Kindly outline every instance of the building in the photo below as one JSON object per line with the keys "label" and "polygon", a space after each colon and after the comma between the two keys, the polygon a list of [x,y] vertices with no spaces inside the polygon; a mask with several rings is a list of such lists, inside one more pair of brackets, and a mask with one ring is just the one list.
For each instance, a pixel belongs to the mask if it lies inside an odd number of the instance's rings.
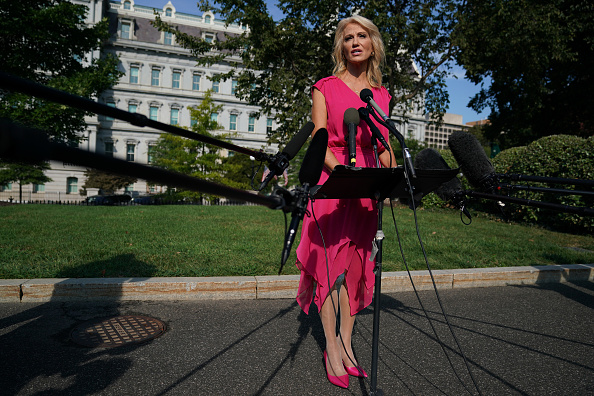
{"label": "building", "polygon": [[471,127],[463,124],[463,119],[462,115],[447,113],[444,114],[443,123],[438,127],[435,125],[427,125],[424,140],[427,146],[428,147],[438,149],[447,149],[448,147],[447,143],[450,135],[456,131],[466,131]]}
{"label": "building", "polygon": [[[276,127],[273,117],[254,116],[259,109],[235,98],[234,92],[236,81],[212,82],[208,77],[229,71],[231,67],[226,61],[209,67],[198,67],[190,51],[178,46],[173,35],[159,31],[150,24],[155,19],[154,8],[138,4],[133,0],[72,0],[88,7],[87,24],[95,24],[103,18],[109,19],[109,42],[103,51],[119,56],[119,68],[124,74],[117,85],[102,94],[99,102],[131,112],[141,113],[154,120],[189,128],[192,122],[188,107],[197,105],[209,89],[213,92],[212,99],[223,108],[218,114],[211,114],[223,128],[216,132],[227,135],[236,134],[230,141],[239,146],[255,150],[276,151],[277,147],[269,147],[267,143],[267,131]],[[79,148],[139,164],[151,164],[151,147],[161,135],[160,131],[134,126],[128,123],[102,116],[87,118],[87,129]],[[71,164],[52,161],[50,170],[45,173],[54,180],[46,185],[32,186],[23,186],[23,201],[76,201],[86,199],[79,193],[85,180],[85,169]],[[225,34],[241,34],[247,27],[235,25],[226,26],[210,12],[194,15],[176,12],[175,7],[170,0],[158,11],[162,19],[175,25],[183,32],[209,40],[222,40]],[[159,191],[160,186],[153,186],[142,180],[124,189],[131,195],[136,195]],[[0,200],[18,199],[18,186],[8,185],[0,195]],[[94,53],[88,55],[88,62],[102,54]],[[241,58],[231,59],[240,63]]]}

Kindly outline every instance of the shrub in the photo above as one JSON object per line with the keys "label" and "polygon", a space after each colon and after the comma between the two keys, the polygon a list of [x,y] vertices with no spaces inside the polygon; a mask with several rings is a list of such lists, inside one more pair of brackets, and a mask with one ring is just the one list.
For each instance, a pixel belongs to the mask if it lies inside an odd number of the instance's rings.
{"label": "shrub", "polygon": [[[575,136],[563,135],[554,135],[542,138],[527,146],[517,147],[502,151],[498,156],[493,159],[493,164],[497,173],[518,174],[534,176],[553,177],[588,180],[594,180],[594,136],[586,139]],[[509,206],[508,214],[513,220],[542,225],[561,230],[584,231],[594,231],[594,218],[526,206]],[[529,191],[516,191],[512,193],[515,197],[578,207],[593,207],[594,198],[574,195],[566,195]],[[564,189],[587,190],[579,186],[530,183],[528,184],[534,186]],[[529,185],[525,182],[517,182],[521,185]]]}

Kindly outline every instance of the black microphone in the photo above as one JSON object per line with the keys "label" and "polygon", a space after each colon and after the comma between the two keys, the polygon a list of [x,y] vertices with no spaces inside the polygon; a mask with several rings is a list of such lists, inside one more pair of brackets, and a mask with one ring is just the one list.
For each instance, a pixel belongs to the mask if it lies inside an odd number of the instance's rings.
{"label": "black microphone", "polygon": [[390,151],[389,145],[375,124],[371,120],[369,116],[369,112],[366,107],[362,107],[358,109],[358,113],[360,116],[369,126],[373,136],[383,145],[386,150]]}
{"label": "black microphone", "polygon": [[[465,206],[464,193],[460,180],[456,177],[455,177],[450,180],[442,184],[433,192],[442,200],[453,205],[460,210],[470,219],[472,218]],[[449,170],[451,169],[438,151],[432,148],[427,148],[420,151],[416,156],[414,161],[414,165],[417,169],[434,170]]]}
{"label": "black microphone", "polygon": [[270,160],[269,167],[270,172],[260,186],[259,190],[262,190],[270,181],[275,176],[281,175],[288,166],[290,161],[299,151],[313,131],[315,127],[313,122],[310,121],[304,125],[298,133],[291,139],[282,152],[278,153]]}
{"label": "black microphone", "polygon": [[468,132],[456,131],[448,138],[448,145],[454,157],[461,168],[463,173],[473,187],[490,192],[494,192],[499,183],[493,165],[487,157],[484,150],[476,138]]}
{"label": "black microphone", "polygon": [[408,171],[413,178],[416,178],[416,173],[414,169],[412,158],[408,149],[405,143],[403,135],[397,130],[395,126],[393,121],[386,115],[380,107],[374,100],[372,91],[368,89],[363,89],[360,94],[360,99],[375,109],[376,113],[380,115],[389,131],[393,133],[393,134],[399,142],[402,148],[403,158],[406,163]]}
{"label": "black microphone", "polygon": [[344,113],[344,122],[347,126],[348,130],[348,137],[349,159],[349,165],[356,166],[356,139],[357,127],[360,121],[359,114],[357,110],[353,108],[347,108]]}
{"label": "black microphone", "polygon": [[328,142],[328,133],[325,128],[321,128],[315,134],[306,153],[299,173],[299,177],[302,187],[295,190],[295,203],[292,212],[292,219],[287,233],[281,259],[281,265],[279,271],[279,276],[289,256],[299,225],[305,214],[309,197],[309,193],[310,187],[316,184],[321,176],[324,164]]}
{"label": "black microphone", "polygon": [[361,91],[360,96],[361,100],[371,105],[382,118],[386,122],[389,118],[383,111],[380,107],[374,100],[373,98],[373,94],[371,90],[366,88]]}

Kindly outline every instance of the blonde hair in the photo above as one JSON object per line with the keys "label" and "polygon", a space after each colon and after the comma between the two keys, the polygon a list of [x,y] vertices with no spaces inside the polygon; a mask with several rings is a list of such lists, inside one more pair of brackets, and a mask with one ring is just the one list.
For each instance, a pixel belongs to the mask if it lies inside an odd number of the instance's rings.
{"label": "blonde hair", "polygon": [[381,87],[382,81],[382,73],[380,68],[383,64],[385,56],[385,51],[383,42],[378,28],[373,22],[366,18],[359,15],[354,15],[339,22],[336,29],[334,41],[334,47],[332,57],[334,63],[333,76],[341,76],[346,70],[346,60],[342,51],[342,47],[344,31],[347,25],[351,23],[356,23],[363,27],[368,33],[372,43],[374,54],[369,58],[367,66],[367,78],[370,85],[375,88]]}

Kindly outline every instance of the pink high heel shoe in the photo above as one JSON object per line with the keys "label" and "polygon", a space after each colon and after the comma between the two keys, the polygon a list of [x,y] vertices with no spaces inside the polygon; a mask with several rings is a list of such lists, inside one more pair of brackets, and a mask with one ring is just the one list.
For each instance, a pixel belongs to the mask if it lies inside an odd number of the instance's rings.
{"label": "pink high heel shoe", "polygon": [[349,378],[348,374],[347,374],[340,376],[333,376],[328,373],[327,364],[327,353],[325,350],[323,356],[324,357],[324,361],[327,374],[327,379],[328,377],[329,382],[336,386],[347,389],[349,386]]}
{"label": "pink high heel shoe", "polygon": [[363,377],[367,378],[368,376],[366,372],[360,367],[362,366],[351,367],[347,367],[343,361],[343,365],[348,375],[359,377]]}

